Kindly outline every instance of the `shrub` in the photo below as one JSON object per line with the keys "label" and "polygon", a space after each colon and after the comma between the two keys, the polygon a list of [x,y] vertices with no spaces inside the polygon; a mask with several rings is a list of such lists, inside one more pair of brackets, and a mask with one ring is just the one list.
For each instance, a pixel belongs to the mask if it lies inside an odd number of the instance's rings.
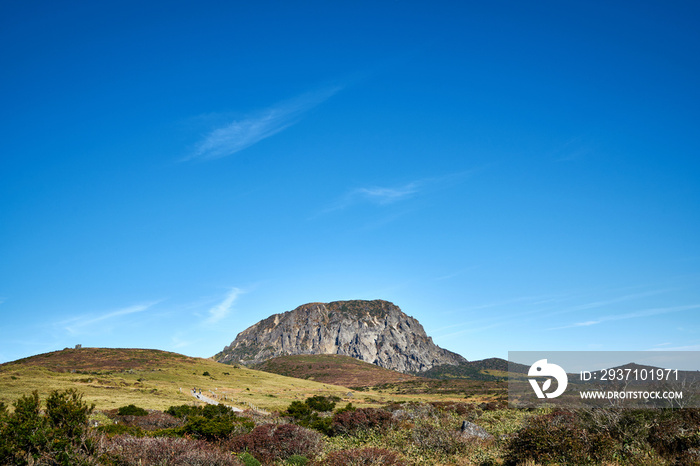
{"label": "shrub", "polygon": [[286,465],[303,466],[307,465],[309,463],[309,459],[306,457],[301,455],[297,455],[295,454],[296,455],[291,455],[285,462]]}
{"label": "shrub", "polygon": [[186,405],[176,406],[171,406],[164,412],[178,418],[186,418],[190,416],[201,416],[211,419],[223,417],[232,418],[239,418],[234,411],[228,407],[222,404],[217,405],[195,406]]}
{"label": "shrub", "polygon": [[476,410],[475,405],[459,402],[432,402],[431,405],[441,411],[449,413],[453,413],[464,417],[473,414]]}
{"label": "shrub", "polygon": [[129,435],[135,437],[142,437],[146,435],[143,429],[137,426],[132,426],[124,424],[110,424],[108,425],[104,425],[97,427],[97,431],[107,435],[107,436],[111,437],[119,435]]}
{"label": "shrub", "polygon": [[293,401],[286,410],[286,414],[296,419],[302,419],[306,417],[311,415],[312,411],[310,407],[306,403],[298,401]]}
{"label": "shrub", "polygon": [[49,442],[48,436],[49,432],[46,420],[40,413],[40,403],[38,392],[34,391],[31,395],[24,395],[13,403],[15,409],[12,414],[7,415],[2,427],[2,433],[3,455],[1,459],[3,464],[26,464],[29,458],[38,458],[42,452],[46,450]]}
{"label": "shrub", "polygon": [[334,466],[403,466],[405,463],[396,452],[387,449],[377,448],[365,448],[363,449],[343,450],[330,453],[326,457],[322,464]]}
{"label": "shrub", "polygon": [[307,457],[313,457],[320,451],[322,438],[318,432],[291,424],[276,425],[266,424],[257,427],[247,434],[236,437],[230,440],[226,446],[235,451],[246,451],[265,464],[287,459],[293,455],[301,455]]}
{"label": "shrub", "polygon": [[254,457],[247,452],[244,452],[238,456],[239,460],[246,466],[261,466],[261,463]]}
{"label": "shrub", "polygon": [[414,443],[421,449],[427,452],[438,453],[444,455],[453,455],[465,449],[466,443],[459,433],[456,429],[451,429],[429,423],[424,423],[416,426],[412,429],[412,435]]}
{"label": "shrub", "polygon": [[296,424],[300,426],[316,430],[327,435],[331,434],[331,418],[319,416],[315,411],[322,410],[330,410],[335,406],[335,402],[323,396],[315,396],[308,399],[304,402],[294,401],[287,408],[286,413],[294,419]]}
{"label": "shrub", "polygon": [[331,411],[335,408],[336,402],[329,397],[324,396],[316,395],[305,400],[305,404],[311,409],[318,412],[327,412]]}
{"label": "shrub", "polygon": [[10,415],[4,408],[0,425],[0,461],[4,464],[13,464],[20,465],[32,463],[39,458],[51,464],[78,464],[95,451],[95,445],[88,435],[88,417],[94,408],[83,402],[82,395],[72,388],[64,391],[52,391],[48,398],[45,413],[41,414],[38,392],[23,396],[14,403],[14,412]]}
{"label": "shrub", "polygon": [[616,445],[614,441],[607,432],[594,432],[583,427],[572,412],[558,411],[549,414],[532,418],[529,423],[512,437],[506,447],[506,464],[518,464],[528,461],[533,461],[543,464],[561,463],[578,465],[599,463],[612,460]]}
{"label": "shrub", "polygon": [[700,464],[700,421],[697,415],[699,411],[690,409],[671,411],[662,419],[649,429],[649,444],[663,457],[675,464],[682,465]]}
{"label": "shrub", "polygon": [[115,466],[159,465],[168,466],[202,465],[219,466],[234,466],[243,464],[231,454],[223,452],[205,441],[181,438],[137,438],[129,436],[120,436],[110,440],[106,448],[105,459]]}
{"label": "shrub", "polygon": [[133,404],[127,406],[123,406],[119,408],[117,414],[121,416],[148,416],[148,411],[142,408],[138,407]]}
{"label": "shrub", "polygon": [[352,404],[351,402],[348,402],[345,407],[341,408],[339,408],[336,412],[336,414],[348,411],[355,411],[356,409]]}
{"label": "shrub", "polygon": [[162,429],[181,427],[184,424],[182,420],[161,412],[152,412],[145,416],[134,416],[130,417],[128,424],[137,427],[139,427],[147,431],[154,431]]}
{"label": "shrub", "polygon": [[334,434],[344,434],[353,435],[360,431],[372,429],[385,429],[392,423],[392,414],[384,410],[375,408],[361,408],[351,411],[347,411],[336,413],[333,417],[331,427]]}
{"label": "shrub", "polygon": [[240,417],[231,418],[231,417],[208,418],[201,416],[192,416],[187,421],[184,426],[176,429],[172,429],[173,433],[183,435],[190,435],[196,438],[210,440],[219,440],[234,435],[244,434],[251,431],[254,426],[254,422],[248,419]]}

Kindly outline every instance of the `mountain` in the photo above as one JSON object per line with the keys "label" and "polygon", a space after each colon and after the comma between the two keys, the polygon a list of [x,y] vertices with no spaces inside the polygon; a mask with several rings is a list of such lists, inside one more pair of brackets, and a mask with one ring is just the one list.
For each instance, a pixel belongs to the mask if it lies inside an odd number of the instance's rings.
{"label": "mountain", "polygon": [[406,373],[418,373],[443,364],[457,365],[467,361],[462,356],[438,347],[426,333],[418,321],[402,312],[398,306],[384,300],[352,300],[327,303],[308,303],[288,312],[273,315],[257,323],[240,333],[233,342],[214,357],[215,361],[231,364],[258,364],[275,357],[286,355],[315,354],[335,354],[349,356],[384,368]]}

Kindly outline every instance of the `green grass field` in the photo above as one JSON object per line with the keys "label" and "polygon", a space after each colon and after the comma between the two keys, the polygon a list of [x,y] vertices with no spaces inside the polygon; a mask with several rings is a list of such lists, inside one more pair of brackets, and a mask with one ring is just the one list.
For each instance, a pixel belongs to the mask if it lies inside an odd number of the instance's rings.
{"label": "green grass field", "polygon": [[[85,400],[96,405],[96,409],[104,410],[132,404],[149,409],[163,410],[171,406],[198,402],[191,394],[191,389],[195,387],[229,405],[246,408],[246,402],[264,410],[277,411],[283,410],[293,401],[303,400],[314,395],[333,395],[341,398],[341,403],[351,402],[356,406],[375,406],[394,401],[493,401],[504,388],[477,381],[449,381],[427,380],[382,369],[350,358],[319,356],[302,358],[309,373],[337,373],[339,369],[328,361],[340,363],[348,382],[356,381],[355,376],[363,377],[363,383],[372,382],[374,386],[353,390],[343,386],[249,369],[243,366],[235,366],[218,363],[210,359],[194,358],[175,353],[146,349],[82,348],[51,352],[0,365],[0,400],[9,406],[18,398],[37,390],[43,399],[53,390],[76,388],[83,394]],[[354,366],[355,375],[346,376]],[[299,370],[296,375],[309,375]]]}
{"label": "green grass field", "polygon": [[84,399],[102,410],[132,404],[150,409],[164,409],[170,406],[197,401],[190,393],[195,386],[208,396],[213,392],[219,400],[227,399],[226,403],[245,408],[242,402],[248,402],[262,409],[271,410],[281,410],[294,400],[302,400],[311,395],[333,395],[348,399],[348,389],[333,385],[304,380],[218,363],[208,359],[192,358],[178,354],[155,350],[95,348],[82,348],[52,352],[0,365],[0,400],[8,405],[18,398],[36,389],[43,399],[50,391],[58,389],[76,388],[84,394]]}

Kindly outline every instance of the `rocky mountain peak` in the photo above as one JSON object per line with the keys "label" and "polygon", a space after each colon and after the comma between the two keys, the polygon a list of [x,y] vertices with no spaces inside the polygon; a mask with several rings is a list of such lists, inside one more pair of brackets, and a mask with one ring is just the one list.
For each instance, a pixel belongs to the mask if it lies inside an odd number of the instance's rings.
{"label": "rocky mountain peak", "polygon": [[256,364],[277,356],[304,354],[337,354],[350,356],[386,368],[403,372],[418,372],[427,370],[436,365],[447,364],[455,365],[467,361],[460,356],[436,346],[418,321],[402,312],[399,307],[390,302],[382,300],[352,300],[327,303],[308,303],[281,314],[275,314],[257,323],[240,333],[233,342],[214,357],[218,362],[229,363]]}

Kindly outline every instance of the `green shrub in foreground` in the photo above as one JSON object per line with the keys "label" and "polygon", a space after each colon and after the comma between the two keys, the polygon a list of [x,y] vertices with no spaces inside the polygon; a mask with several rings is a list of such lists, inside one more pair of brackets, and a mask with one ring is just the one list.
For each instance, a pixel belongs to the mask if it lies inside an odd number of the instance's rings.
{"label": "green shrub in foreground", "polygon": [[248,452],[244,452],[239,455],[238,458],[245,466],[261,466],[261,465],[260,461],[259,461],[249,453]]}
{"label": "green shrub in foreground", "polygon": [[10,464],[17,465],[32,464],[38,459],[49,464],[69,465],[81,463],[94,452],[96,447],[88,435],[88,418],[95,406],[84,403],[81,396],[74,388],[63,391],[53,391],[47,399],[45,412],[41,412],[41,403],[37,392],[23,396],[14,403],[14,412],[9,414],[4,405],[0,409],[0,464]]}

